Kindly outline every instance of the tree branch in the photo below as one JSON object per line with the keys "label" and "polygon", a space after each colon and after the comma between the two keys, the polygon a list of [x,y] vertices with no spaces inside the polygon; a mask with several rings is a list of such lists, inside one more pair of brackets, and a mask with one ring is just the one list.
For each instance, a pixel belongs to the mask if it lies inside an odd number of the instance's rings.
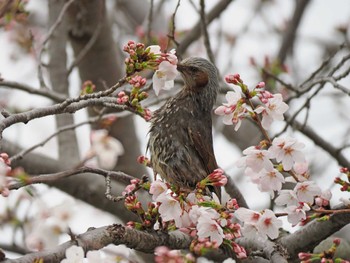
{"label": "tree branch", "polygon": [[345,226],[350,223],[350,212],[348,213],[341,213],[332,215],[329,220],[325,221],[319,222],[315,220],[294,233],[286,236],[280,239],[280,243],[287,249],[290,259],[296,259],[299,252],[304,252],[311,251],[315,246],[328,237],[338,231]]}
{"label": "tree branch", "polygon": [[145,232],[127,228],[121,225],[111,225],[90,230],[76,237],[75,240],[69,241],[53,249],[42,252],[32,253],[16,259],[7,259],[1,263],[23,263],[34,262],[35,259],[42,259],[46,263],[53,263],[60,262],[65,256],[65,250],[73,245],[80,245],[84,250],[86,252],[90,250],[98,250],[110,244],[120,245],[121,244],[125,244],[129,247],[143,252],[150,253],[158,246],[167,246],[174,249],[186,249],[190,246],[191,239],[189,236],[179,231],[175,231],[168,234],[157,232]]}
{"label": "tree branch", "polygon": [[0,82],[0,86],[6,88],[11,88],[27,92],[31,94],[39,95],[50,99],[56,102],[61,102],[68,98],[67,97],[59,93],[46,89],[42,89],[34,88],[22,83],[19,83],[15,81],[11,81],[1,80]]}
{"label": "tree branch", "polygon": [[204,38],[204,43],[207,53],[209,59],[215,66],[215,58],[212,51],[211,47],[210,40],[207,27],[207,23],[205,13],[205,2],[204,0],[200,0],[200,14],[201,28],[202,34]]}
{"label": "tree branch", "polygon": [[[201,18],[197,23],[185,36],[178,47],[176,51],[178,55],[182,56],[183,54],[192,43],[200,37],[201,33]],[[214,9],[210,10],[206,16],[207,25],[208,25],[216,18],[220,16],[220,15],[227,7],[233,0],[222,0],[216,4],[213,8]]]}
{"label": "tree branch", "polygon": [[308,0],[298,0],[294,2],[296,3],[296,4],[292,20],[291,20],[287,29],[285,32],[278,54],[277,58],[281,64],[284,62],[289,51],[292,49],[295,42],[296,34],[296,32],[300,24],[302,18],[305,13],[305,12],[307,5],[312,1]]}

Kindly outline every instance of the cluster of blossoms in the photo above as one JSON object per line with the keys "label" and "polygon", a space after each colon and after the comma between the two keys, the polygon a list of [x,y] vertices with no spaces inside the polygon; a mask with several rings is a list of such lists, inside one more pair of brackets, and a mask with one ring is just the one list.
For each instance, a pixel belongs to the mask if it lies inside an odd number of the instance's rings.
{"label": "cluster of blossoms", "polygon": [[174,80],[177,75],[177,64],[178,60],[175,54],[175,50],[174,49],[167,53],[161,52],[160,46],[153,45],[146,48],[143,43],[135,43],[134,41],[130,41],[124,46],[123,50],[129,54],[129,57],[125,59],[127,79],[128,83],[133,87],[129,96],[123,91],[118,94],[117,103],[120,104],[128,104],[136,109],[137,112],[141,113],[143,117],[147,120],[151,119],[151,114],[149,110],[142,107],[140,102],[148,97],[147,92],[140,90],[146,85],[146,79],[136,73],[146,69],[149,69],[155,71],[153,78],[153,88],[157,97],[161,89],[168,90],[174,86]]}
{"label": "cluster of blossoms", "polygon": [[341,185],[341,186],[340,190],[350,192],[350,172],[348,168],[344,167],[343,166],[340,170],[340,172],[346,176],[346,179],[344,180],[339,177],[336,177],[334,181],[337,184]]}
{"label": "cluster of blossoms", "polygon": [[9,195],[9,191],[8,187],[11,179],[8,175],[10,174],[11,170],[11,163],[9,159],[9,157],[7,153],[0,153],[0,191],[1,195],[5,196],[5,197]]}
{"label": "cluster of blossoms", "polygon": [[72,210],[73,203],[71,199],[64,200],[64,202],[56,206],[50,207],[44,202],[40,199],[37,199],[32,205],[38,207],[38,210],[33,217],[32,215],[29,219],[25,224],[26,236],[25,241],[28,248],[33,251],[44,251],[42,250],[53,248],[59,244],[60,239],[61,235],[68,232],[69,227],[69,223],[73,215],[73,208]]}
{"label": "cluster of blossoms", "polygon": [[[247,256],[244,248],[237,244],[234,240],[241,236],[239,223],[234,222],[235,211],[239,208],[235,199],[230,199],[225,205],[221,205],[214,193],[212,198],[203,194],[205,192],[204,188],[208,186],[223,186],[228,180],[221,169],[214,170],[214,172],[197,184],[196,190],[190,193],[186,193],[178,190],[176,191],[168,184],[160,180],[155,181],[145,187],[152,195],[153,203],[149,204],[147,212],[143,209],[141,204],[135,194],[130,194],[138,185],[139,181],[134,181],[125,190],[126,197],[125,202],[127,209],[139,215],[143,222],[141,223],[129,222],[127,226],[139,229],[152,228],[156,230],[162,229],[169,230],[179,229],[193,237],[194,237],[190,247],[191,251],[196,255],[202,255],[212,249],[216,249],[223,244],[230,247],[240,259]],[[171,253],[161,253],[168,257],[175,256]],[[158,262],[166,262],[159,259]]]}
{"label": "cluster of blossoms", "polygon": [[[288,216],[288,220],[293,226],[300,222],[305,223],[311,218],[307,216],[306,212],[310,210],[313,205],[319,208],[323,208],[328,206],[331,195],[330,191],[323,192],[314,182],[309,180],[308,164],[302,151],[304,144],[288,136],[284,138],[276,137],[271,141],[265,131],[269,129],[273,120],[284,120],[283,114],[288,109],[288,105],[284,103],[281,94],[273,94],[266,90],[263,82],[258,83],[254,89],[250,90],[244,83],[239,74],[234,75],[229,75],[225,78],[227,83],[234,84],[234,91],[229,91],[226,96],[228,102],[217,108],[214,112],[219,115],[224,115],[224,123],[228,125],[235,124],[235,131],[239,128],[243,119],[249,117],[258,124],[266,138],[257,146],[253,146],[249,147],[243,151],[244,156],[237,161],[237,167],[245,167],[245,174],[250,177],[251,181],[258,185],[259,190],[263,192],[268,192],[273,197],[276,192],[278,196],[275,200],[277,205],[286,206],[285,211]],[[263,229],[259,228],[259,221],[267,212],[267,216],[271,216],[273,212],[268,210],[261,216],[253,211],[245,211],[245,215],[243,218],[239,211],[238,216],[245,222],[244,233],[250,232],[256,234],[264,233]],[[267,235],[271,238],[278,234],[277,230],[281,223],[274,219],[269,219],[270,223],[275,222],[275,227],[274,231]],[[296,184],[293,190],[282,190],[283,184],[288,181]],[[253,98],[258,98],[259,103],[256,107],[253,102]]]}
{"label": "cluster of blossoms", "polygon": [[[269,129],[273,120],[284,120],[283,113],[287,111],[288,105],[284,103],[281,94],[273,94],[264,89],[266,83],[262,82],[258,83],[255,88],[251,91],[248,88],[243,82],[239,74],[229,75],[225,77],[226,83],[235,84],[234,91],[229,91],[226,95],[227,102],[215,110],[215,113],[219,115],[224,115],[224,119],[223,122],[227,125],[235,124],[236,132],[239,128],[243,119],[250,116],[256,119],[256,114],[262,114],[262,119],[261,124],[264,129]],[[253,106],[250,100],[254,98],[258,98],[262,104],[255,108]]]}

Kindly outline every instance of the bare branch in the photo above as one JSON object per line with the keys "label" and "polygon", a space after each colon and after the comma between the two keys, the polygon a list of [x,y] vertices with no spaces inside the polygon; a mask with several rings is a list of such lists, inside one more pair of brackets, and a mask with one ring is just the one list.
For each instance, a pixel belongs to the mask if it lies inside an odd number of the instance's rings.
{"label": "bare branch", "polygon": [[21,122],[26,123],[34,119],[42,117],[56,114],[69,113],[73,113],[81,109],[91,106],[95,106],[97,105],[109,107],[116,108],[120,110],[132,110],[131,108],[125,105],[117,105],[115,99],[111,98],[102,98],[109,95],[125,83],[125,78],[123,78],[110,88],[106,90],[95,93],[83,95],[79,96],[80,97],[66,99],[64,102],[43,108],[39,108],[35,109],[25,112],[11,115],[0,121],[0,141],[2,138],[2,134],[5,129],[13,124]]}
{"label": "bare branch", "polygon": [[212,51],[211,47],[210,40],[208,32],[206,19],[205,12],[205,2],[206,1],[202,0],[200,2],[200,14],[201,28],[204,39],[204,44],[206,48],[207,54],[210,61],[215,65],[215,58]]}
{"label": "bare branch", "polygon": [[325,221],[319,222],[315,220],[294,233],[281,238],[280,243],[286,248],[291,259],[296,259],[299,252],[303,252],[312,250],[315,246],[328,237],[338,231],[345,226],[350,223],[350,212],[346,213],[338,213],[331,216],[329,220]]}
{"label": "bare branch", "polygon": [[[201,22],[200,19],[197,23],[191,30],[184,38],[180,43],[180,44],[177,49],[177,54],[182,55],[192,43],[200,37],[201,33]],[[216,18],[220,16],[220,15],[227,7],[233,0],[222,0],[216,4],[213,8],[213,9],[209,11],[206,17],[207,25],[208,25]]]}
{"label": "bare branch", "polygon": [[295,41],[296,36],[296,32],[300,24],[302,18],[305,13],[305,12],[307,5],[312,1],[308,0],[299,0],[294,2],[296,3],[296,4],[292,20],[291,20],[287,29],[285,32],[278,54],[278,58],[280,63],[283,63],[288,53],[292,48]]}
{"label": "bare branch", "polygon": [[167,47],[168,49],[170,46],[170,41],[173,41],[176,46],[176,49],[179,45],[180,44],[176,41],[175,36],[176,27],[175,22],[175,18],[179,7],[181,2],[181,0],[178,0],[174,13],[172,14],[171,25],[171,32],[166,36],[168,36],[168,40]]}
{"label": "bare branch", "polygon": [[131,180],[136,178],[126,174],[122,172],[109,171],[102,169],[83,166],[78,168],[73,169],[56,173],[48,174],[37,175],[31,176],[29,180],[25,182],[12,183],[9,187],[10,190],[18,189],[24,186],[29,185],[43,183],[51,183],[59,179],[70,177],[70,176],[79,174],[88,173],[98,174],[103,176],[112,178],[116,181],[121,182],[125,184],[129,184]]}
{"label": "bare branch", "polygon": [[39,95],[47,98],[51,99],[56,102],[61,102],[68,98],[67,97],[63,95],[47,89],[43,90],[44,89],[37,89],[25,84],[16,82],[14,81],[9,81],[3,80],[1,81],[0,82],[0,86],[6,88],[11,88],[27,92],[31,94]]}
{"label": "bare branch", "polygon": [[74,240],[69,241],[53,249],[42,252],[32,253],[16,259],[7,259],[1,263],[19,263],[34,262],[35,259],[41,258],[45,262],[60,262],[65,256],[65,250],[73,245],[80,245],[86,252],[90,250],[98,250],[110,244],[120,245],[121,244],[126,244],[130,248],[148,253],[152,253],[157,246],[167,246],[174,249],[186,249],[190,246],[191,239],[189,236],[179,231],[175,231],[168,234],[157,232],[144,232],[124,227],[125,226],[114,224],[116,225],[112,225],[89,230],[83,234],[76,236]]}

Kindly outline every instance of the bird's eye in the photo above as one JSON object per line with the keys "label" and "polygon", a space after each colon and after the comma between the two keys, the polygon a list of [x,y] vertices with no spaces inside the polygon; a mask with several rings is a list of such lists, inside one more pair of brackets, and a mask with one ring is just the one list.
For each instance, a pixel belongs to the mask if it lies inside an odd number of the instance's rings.
{"label": "bird's eye", "polygon": [[195,67],[191,66],[190,68],[189,66],[189,70],[193,73],[195,73],[199,71],[197,67]]}

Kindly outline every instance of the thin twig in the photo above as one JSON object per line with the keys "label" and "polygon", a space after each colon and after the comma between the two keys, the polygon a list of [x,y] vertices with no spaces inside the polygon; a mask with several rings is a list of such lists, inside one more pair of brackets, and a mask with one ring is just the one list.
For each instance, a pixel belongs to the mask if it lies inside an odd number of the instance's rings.
{"label": "thin twig", "polygon": [[97,121],[97,120],[101,118],[98,116],[99,117],[94,117],[89,119],[89,120],[75,124],[64,126],[60,128],[55,132],[40,142],[34,145],[27,149],[23,150],[19,153],[15,155],[10,158],[10,161],[13,162],[19,159],[21,159],[27,154],[39,147],[41,147],[45,145],[48,141],[55,137],[59,134],[66,131],[75,129],[86,124],[91,124]]}
{"label": "thin twig", "polygon": [[[181,42],[177,49],[177,54],[182,55],[191,44],[200,37],[201,33],[200,34],[201,25],[201,21],[198,21],[197,23],[192,29],[189,33],[187,33]],[[208,26],[215,18],[216,18],[220,16],[220,15],[227,7],[234,0],[221,0],[207,13],[206,20]]]}
{"label": "thin twig", "polygon": [[24,186],[35,184],[44,183],[51,183],[59,179],[66,178],[75,175],[85,173],[90,173],[97,174],[101,175],[105,177],[108,176],[119,182],[121,182],[125,184],[129,184],[131,179],[137,179],[132,176],[119,171],[109,171],[102,169],[83,166],[81,167],[56,173],[48,174],[44,174],[32,176],[28,178],[25,182],[17,182],[8,186],[9,190],[19,189]]}
{"label": "thin twig", "polygon": [[13,81],[0,81],[0,86],[6,88],[11,88],[27,92],[31,94],[39,95],[53,100],[53,101],[60,102],[61,102],[68,98],[67,97],[63,95],[50,90],[46,90],[34,88],[26,84],[20,83]]}
{"label": "thin twig", "polygon": [[107,97],[120,87],[127,81],[125,77],[118,81],[115,85],[106,90],[90,94],[82,95],[75,98],[70,98],[61,103],[46,107],[30,110],[26,112],[11,115],[4,119],[0,121],[0,141],[2,138],[2,134],[5,129],[13,124],[21,122],[26,123],[34,119],[55,114],[69,113],[73,113],[80,109],[88,107],[97,105],[115,108],[122,110],[129,110],[138,114],[142,116],[141,114],[131,107],[127,105],[122,105],[116,104],[115,98],[109,98]]}
{"label": "thin twig", "polygon": [[204,0],[200,0],[200,6],[201,28],[204,39],[204,44],[206,48],[207,54],[210,61],[215,65],[215,58],[212,51],[207,26],[205,11],[205,2]]}
{"label": "thin twig", "polygon": [[181,0],[178,0],[174,13],[172,14],[171,25],[171,32],[167,35],[168,39],[167,48],[171,47],[170,46],[171,41],[173,41],[176,46],[176,49],[179,45],[179,42],[176,41],[175,36],[176,27],[175,23],[175,19],[178,9],[180,5]]}

